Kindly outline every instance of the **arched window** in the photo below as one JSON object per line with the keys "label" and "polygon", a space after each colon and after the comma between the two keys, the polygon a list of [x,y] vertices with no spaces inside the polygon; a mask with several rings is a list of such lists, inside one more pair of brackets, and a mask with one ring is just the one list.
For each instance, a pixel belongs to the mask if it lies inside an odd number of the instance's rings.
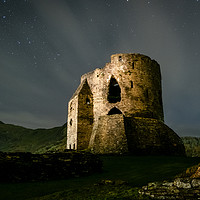
{"label": "arched window", "polygon": [[110,81],[109,88],[108,99],[109,103],[113,103],[120,102],[121,100],[121,90],[117,81],[113,76]]}
{"label": "arched window", "polygon": [[121,114],[123,113],[118,109],[115,107],[111,109],[108,113],[108,115]]}

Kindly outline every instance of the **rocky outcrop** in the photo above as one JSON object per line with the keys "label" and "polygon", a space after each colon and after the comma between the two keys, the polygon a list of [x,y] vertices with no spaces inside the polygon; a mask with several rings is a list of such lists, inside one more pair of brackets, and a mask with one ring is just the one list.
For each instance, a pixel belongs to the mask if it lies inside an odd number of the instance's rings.
{"label": "rocky outcrop", "polygon": [[200,199],[200,179],[196,179],[188,178],[186,179],[182,178],[178,178],[173,181],[169,182],[166,181],[159,183],[156,182],[150,183],[146,186],[142,187],[142,189],[138,192],[142,195],[148,196],[152,199],[191,199],[193,200]]}
{"label": "rocky outcrop", "polygon": [[60,179],[64,179],[72,177],[77,177],[101,171],[102,166],[102,162],[100,160],[97,156],[90,153],[65,152],[61,153],[50,153],[40,154],[22,153],[24,152],[18,153],[6,153],[0,152],[0,182],[14,181],[14,182],[43,180]]}
{"label": "rocky outcrop", "polygon": [[189,199],[193,200],[200,199],[200,164],[189,168],[184,172],[183,173],[178,175],[173,181],[153,182],[148,184],[147,186],[143,186],[139,191],[140,196],[141,195],[150,197],[152,199],[184,199],[189,200]]}

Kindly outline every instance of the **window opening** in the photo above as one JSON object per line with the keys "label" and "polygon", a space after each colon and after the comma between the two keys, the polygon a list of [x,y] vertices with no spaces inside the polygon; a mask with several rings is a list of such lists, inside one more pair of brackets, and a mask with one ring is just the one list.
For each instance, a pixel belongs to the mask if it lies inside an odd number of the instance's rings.
{"label": "window opening", "polygon": [[69,148],[71,151],[71,145],[70,143]]}
{"label": "window opening", "polygon": [[90,104],[90,99],[88,98],[86,98],[86,104],[90,105],[88,104]]}
{"label": "window opening", "polygon": [[75,144],[73,144],[73,149],[75,149]]}
{"label": "window opening", "polygon": [[70,104],[70,111],[72,111],[72,101]]}
{"label": "window opening", "polygon": [[134,69],[134,61],[132,64],[132,68]]}
{"label": "window opening", "polygon": [[118,83],[116,79],[112,77],[110,81],[109,88],[108,99],[109,103],[113,103],[120,102],[121,100],[121,90]]}
{"label": "window opening", "polygon": [[145,94],[146,99],[150,98],[149,97],[149,94],[148,89],[146,89]]}
{"label": "window opening", "polygon": [[111,109],[108,113],[108,115],[121,114],[123,113],[118,109],[115,107]]}
{"label": "window opening", "polygon": [[122,61],[122,56],[119,56],[119,61]]}
{"label": "window opening", "polygon": [[133,88],[133,81],[131,81],[131,88]]}
{"label": "window opening", "polygon": [[72,126],[72,118],[70,121],[70,125]]}

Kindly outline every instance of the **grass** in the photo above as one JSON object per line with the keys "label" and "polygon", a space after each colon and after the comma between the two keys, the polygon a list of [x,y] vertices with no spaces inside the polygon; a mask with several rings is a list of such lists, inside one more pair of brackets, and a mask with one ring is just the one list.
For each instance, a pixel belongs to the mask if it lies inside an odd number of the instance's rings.
{"label": "grass", "polygon": [[5,124],[1,122],[0,125],[0,151],[7,152],[26,152],[39,153],[43,153],[49,150],[51,150],[64,149],[66,141],[66,132],[65,125],[62,126],[49,129],[28,129],[23,127],[10,124]]}
{"label": "grass", "polygon": [[[41,200],[47,200],[54,199],[58,200],[75,199],[107,199],[105,198],[112,199],[112,198],[117,199],[117,197],[123,196],[122,200],[127,198],[124,197],[123,190],[126,194],[134,195],[135,191],[134,187],[145,185],[149,182],[155,181],[159,181],[173,178],[176,175],[180,173],[189,167],[200,163],[200,158],[177,157],[151,156],[101,156],[104,165],[102,173],[96,174],[86,177],[82,177],[65,180],[57,180],[44,182],[22,183],[0,183],[0,200],[21,200],[30,199],[36,197]],[[123,186],[104,185],[96,186],[95,184],[102,180],[121,180],[125,181],[130,184],[126,186],[122,185]]]}

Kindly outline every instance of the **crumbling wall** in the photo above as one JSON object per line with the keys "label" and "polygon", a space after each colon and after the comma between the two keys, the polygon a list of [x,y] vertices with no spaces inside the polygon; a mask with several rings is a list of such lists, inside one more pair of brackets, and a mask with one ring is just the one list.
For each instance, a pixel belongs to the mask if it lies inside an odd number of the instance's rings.
{"label": "crumbling wall", "polygon": [[71,152],[56,153],[34,154],[22,152],[16,153],[6,153],[0,152],[0,181],[6,182],[13,181],[17,182],[26,181],[33,181],[59,179],[64,179],[74,177],[78,177],[84,175],[90,174],[96,172],[100,172],[102,168],[102,164],[101,160],[97,156],[90,153],[81,153],[70,151]]}
{"label": "crumbling wall", "polygon": [[[77,119],[77,129],[73,129],[73,134],[71,131],[67,134],[72,134],[73,138],[78,137],[77,142],[78,149],[87,149],[90,139],[90,148],[97,153],[123,153],[129,151],[136,154],[154,154],[177,155],[185,155],[184,147],[179,137],[168,127],[163,123],[164,119],[162,97],[161,76],[159,64],[155,61],[146,56],[139,54],[116,54],[111,56],[111,62],[106,64],[104,68],[95,70],[86,74],[81,77],[81,83],[74,95],[72,99],[78,103],[78,108],[74,115]],[[91,105],[85,105],[85,99],[89,97],[92,98]]]}
{"label": "crumbling wall", "polygon": [[83,86],[78,95],[78,119],[77,138],[77,148],[75,149],[82,150],[87,149],[89,145],[90,138],[92,133],[94,116],[93,115],[93,95],[87,82],[87,79],[83,85]]}
{"label": "crumbling wall", "polygon": [[[86,78],[87,80],[92,92],[94,100],[94,121],[98,120],[99,116],[105,116],[114,106],[119,108],[124,114],[126,116],[146,117],[158,119],[162,121],[164,120],[163,111],[162,96],[161,79],[160,68],[159,64],[155,61],[146,56],[138,54],[116,54],[111,56],[111,63],[107,63],[105,67],[101,69],[97,69],[89,73],[82,76],[81,81],[82,83]],[[119,86],[121,94],[120,95],[120,100],[115,102],[110,102],[108,98],[111,80],[115,79]]]}

